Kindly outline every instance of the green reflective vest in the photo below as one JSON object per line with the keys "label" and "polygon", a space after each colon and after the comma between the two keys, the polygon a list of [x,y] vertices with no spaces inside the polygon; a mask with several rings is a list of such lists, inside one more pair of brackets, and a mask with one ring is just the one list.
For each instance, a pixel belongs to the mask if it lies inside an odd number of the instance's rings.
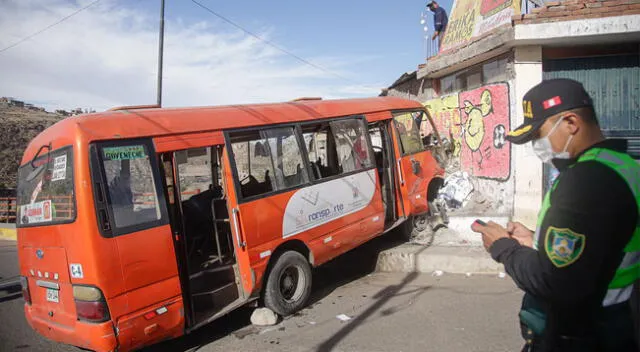
{"label": "green reflective vest", "polygon": [[[625,255],[622,261],[609,285],[609,289],[603,301],[603,306],[608,306],[628,300],[632,293],[634,282],[640,279],[640,218],[639,222],[630,241],[624,249]],[[597,161],[611,168],[619,174],[625,180],[632,191],[636,201],[640,209],[640,165],[632,158],[627,154],[600,148],[593,148],[584,153],[576,162]],[[542,222],[547,212],[551,205],[551,194],[556,188],[559,179],[556,179],[550,190],[546,193],[538,218],[537,227],[534,239],[534,248],[538,250],[538,243]]]}

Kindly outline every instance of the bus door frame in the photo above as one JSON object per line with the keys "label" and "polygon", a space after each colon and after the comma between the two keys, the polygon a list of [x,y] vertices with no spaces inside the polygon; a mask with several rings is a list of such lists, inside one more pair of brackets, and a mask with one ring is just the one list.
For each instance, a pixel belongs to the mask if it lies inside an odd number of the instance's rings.
{"label": "bus door frame", "polygon": [[[248,272],[251,279],[252,277],[247,248],[238,245],[235,227],[237,217],[232,213],[233,205],[237,206],[235,191],[227,149],[227,145],[223,139],[221,131],[216,132],[204,132],[190,137],[182,136],[161,137],[154,141],[159,148],[156,152],[159,156],[167,155],[172,168],[174,205],[169,204],[168,192],[164,170],[164,160],[160,157],[158,162],[161,166],[163,187],[165,191],[175,250],[179,267],[179,272],[183,302],[185,308],[186,322],[185,330],[186,334],[214,320],[247,303],[250,298],[243,279],[246,275],[242,274]],[[223,193],[226,195],[236,260],[235,278],[239,293],[239,298],[207,317],[197,321],[192,302],[192,297],[189,282],[189,276],[188,259],[182,210],[179,180],[178,164],[176,160],[176,152],[196,148],[211,148],[211,152],[217,152],[221,146],[222,154],[221,161]]]}

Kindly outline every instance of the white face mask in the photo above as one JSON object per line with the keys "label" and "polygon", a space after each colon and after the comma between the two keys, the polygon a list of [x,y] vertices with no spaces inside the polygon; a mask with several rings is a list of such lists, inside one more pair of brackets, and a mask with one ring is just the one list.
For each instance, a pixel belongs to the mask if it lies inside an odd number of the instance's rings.
{"label": "white face mask", "polygon": [[548,134],[545,137],[532,141],[532,146],[534,151],[543,163],[550,163],[554,159],[569,159],[570,155],[567,149],[571,141],[572,141],[573,135],[570,135],[564,147],[562,152],[554,152],[552,146],[551,142],[549,138],[563,120],[561,117],[555,124]]}

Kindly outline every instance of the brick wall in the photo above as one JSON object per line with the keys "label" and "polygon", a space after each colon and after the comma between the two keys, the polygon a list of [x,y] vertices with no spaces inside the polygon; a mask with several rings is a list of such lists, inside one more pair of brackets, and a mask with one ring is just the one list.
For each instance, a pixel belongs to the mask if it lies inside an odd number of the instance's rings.
{"label": "brick wall", "polygon": [[528,24],[575,20],[590,18],[596,18],[640,14],[640,0],[567,0],[563,1],[546,2],[544,7],[536,8],[532,10],[530,14],[513,16],[513,21],[515,25],[520,24]]}

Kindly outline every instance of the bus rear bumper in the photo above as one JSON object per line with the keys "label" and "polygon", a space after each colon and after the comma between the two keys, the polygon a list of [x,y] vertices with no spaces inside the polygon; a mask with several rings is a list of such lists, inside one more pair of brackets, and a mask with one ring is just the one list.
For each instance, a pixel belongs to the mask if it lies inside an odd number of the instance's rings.
{"label": "bus rear bumper", "polygon": [[26,320],[33,329],[41,335],[51,340],[99,352],[103,351],[107,352],[116,350],[118,346],[112,323],[110,321],[98,324],[78,322],[73,326],[66,326],[52,323],[41,318],[33,315],[30,305],[25,304],[24,308]]}

